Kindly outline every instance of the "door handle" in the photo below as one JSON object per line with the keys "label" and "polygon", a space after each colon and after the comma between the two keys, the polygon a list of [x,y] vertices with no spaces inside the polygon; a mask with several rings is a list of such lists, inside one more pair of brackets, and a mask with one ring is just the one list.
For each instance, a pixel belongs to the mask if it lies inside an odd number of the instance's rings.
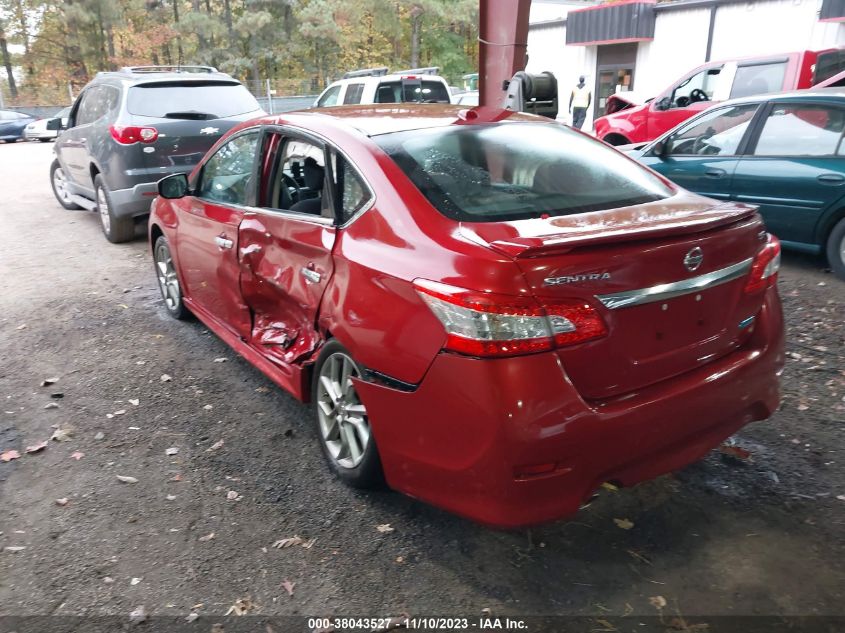
{"label": "door handle", "polygon": [[834,185],[841,184],[845,181],[845,176],[840,174],[832,173],[826,173],[818,176],[817,179],[821,183]]}
{"label": "door handle", "polygon": [[319,283],[321,279],[321,275],[319,272],[306,268],[301,268],[301,273],[307,282],[312,283]]}
{"label": "door handle", "polygon": [[725,170],[718,168],[709,168],[705,170],[705,176],[712,178],[721,178],[725,176],[727,172]]}
{"label": "door handle", "polygon": [[222,249],[231,249],[233,246],[233,241],[223,236],[215,236],[214,240],[217,246]]}

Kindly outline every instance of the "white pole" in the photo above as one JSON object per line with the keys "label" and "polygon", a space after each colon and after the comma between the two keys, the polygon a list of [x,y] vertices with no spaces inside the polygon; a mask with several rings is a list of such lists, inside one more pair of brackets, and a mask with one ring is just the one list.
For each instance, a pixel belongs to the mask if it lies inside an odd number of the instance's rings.
{"label": "white pole", "polygon": [[270,79],[268,78],[266,81],[266,91],[268,102],[268,114],[274,114],[273,109],[273,101],[272,99]]}

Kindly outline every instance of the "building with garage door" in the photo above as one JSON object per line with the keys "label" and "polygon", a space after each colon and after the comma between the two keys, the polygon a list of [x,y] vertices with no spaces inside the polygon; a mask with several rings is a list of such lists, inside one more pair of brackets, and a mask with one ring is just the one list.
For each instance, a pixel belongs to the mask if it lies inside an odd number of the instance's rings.
{"label": "building with garage door", "polygon": [[[654,96],[689,71],[705,62],[771,55],[798,51],[831,49],[845,46],[845,0],[669,0],[661,3],[650,0],[628,0],[600,3],[571,0],[533,0],[528,39],[528,72],[552,71],[557,76],[560,88],[561,119],[569,121],[567,110],[571,89],[583,74],[593,91],[593,100],[584,129],[591,129],[593,119],[603,114],[607,96],[617,92],[631,92],[625,96],[640,102]],[[777,65],[769,69],[769,76],[777,76]],[[842,66],[838,57],[830,68]]]}

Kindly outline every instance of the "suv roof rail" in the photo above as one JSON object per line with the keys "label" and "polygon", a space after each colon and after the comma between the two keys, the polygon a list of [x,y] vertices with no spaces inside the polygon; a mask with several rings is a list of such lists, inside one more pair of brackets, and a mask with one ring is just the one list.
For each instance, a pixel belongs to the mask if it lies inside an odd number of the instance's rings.
{"label": "suv roof rail", "polygon": [[375,67],[377,68],[362,69],[354,71],[345,72],[342,78],[345,79],[358,77],[375,76],[383,76],[388,74],[388,67]]}
{"label": "suv roof rail", "polygon": [[438,75],[440,68],[435,66],[436,67],[428,67],[416,68],[398,71],[391,74],[400,75]]}
{"label": "suv roof rail", "polygon": [[215,67],[199,65],[147,65],[143,66],[130,66],[122,67],[120,72],[133,74],[138,73],[191,72],[192,73],[215,73],[219,72]]}

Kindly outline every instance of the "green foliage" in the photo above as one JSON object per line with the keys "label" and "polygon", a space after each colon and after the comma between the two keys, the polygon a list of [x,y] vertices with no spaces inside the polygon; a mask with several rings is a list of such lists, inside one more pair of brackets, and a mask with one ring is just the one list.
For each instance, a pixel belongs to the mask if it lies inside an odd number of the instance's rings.
{"label": "green foliage", "polygon": [[12,64],[24,73],[19,78],[20,102],[67,102],[68,83],[76,92],[97,72],[132,64],[211,64],[248,82],[255,89],[268,78],[280,93],[322,89],[326,83],[352,68],[386,66],[396,69],[414,65],[441,66],[441,73],[456,84],[464,73],[477,71],[477,0],[0,0],[0,24],[12,49],[23,44],[24,52],[12,53]]}

